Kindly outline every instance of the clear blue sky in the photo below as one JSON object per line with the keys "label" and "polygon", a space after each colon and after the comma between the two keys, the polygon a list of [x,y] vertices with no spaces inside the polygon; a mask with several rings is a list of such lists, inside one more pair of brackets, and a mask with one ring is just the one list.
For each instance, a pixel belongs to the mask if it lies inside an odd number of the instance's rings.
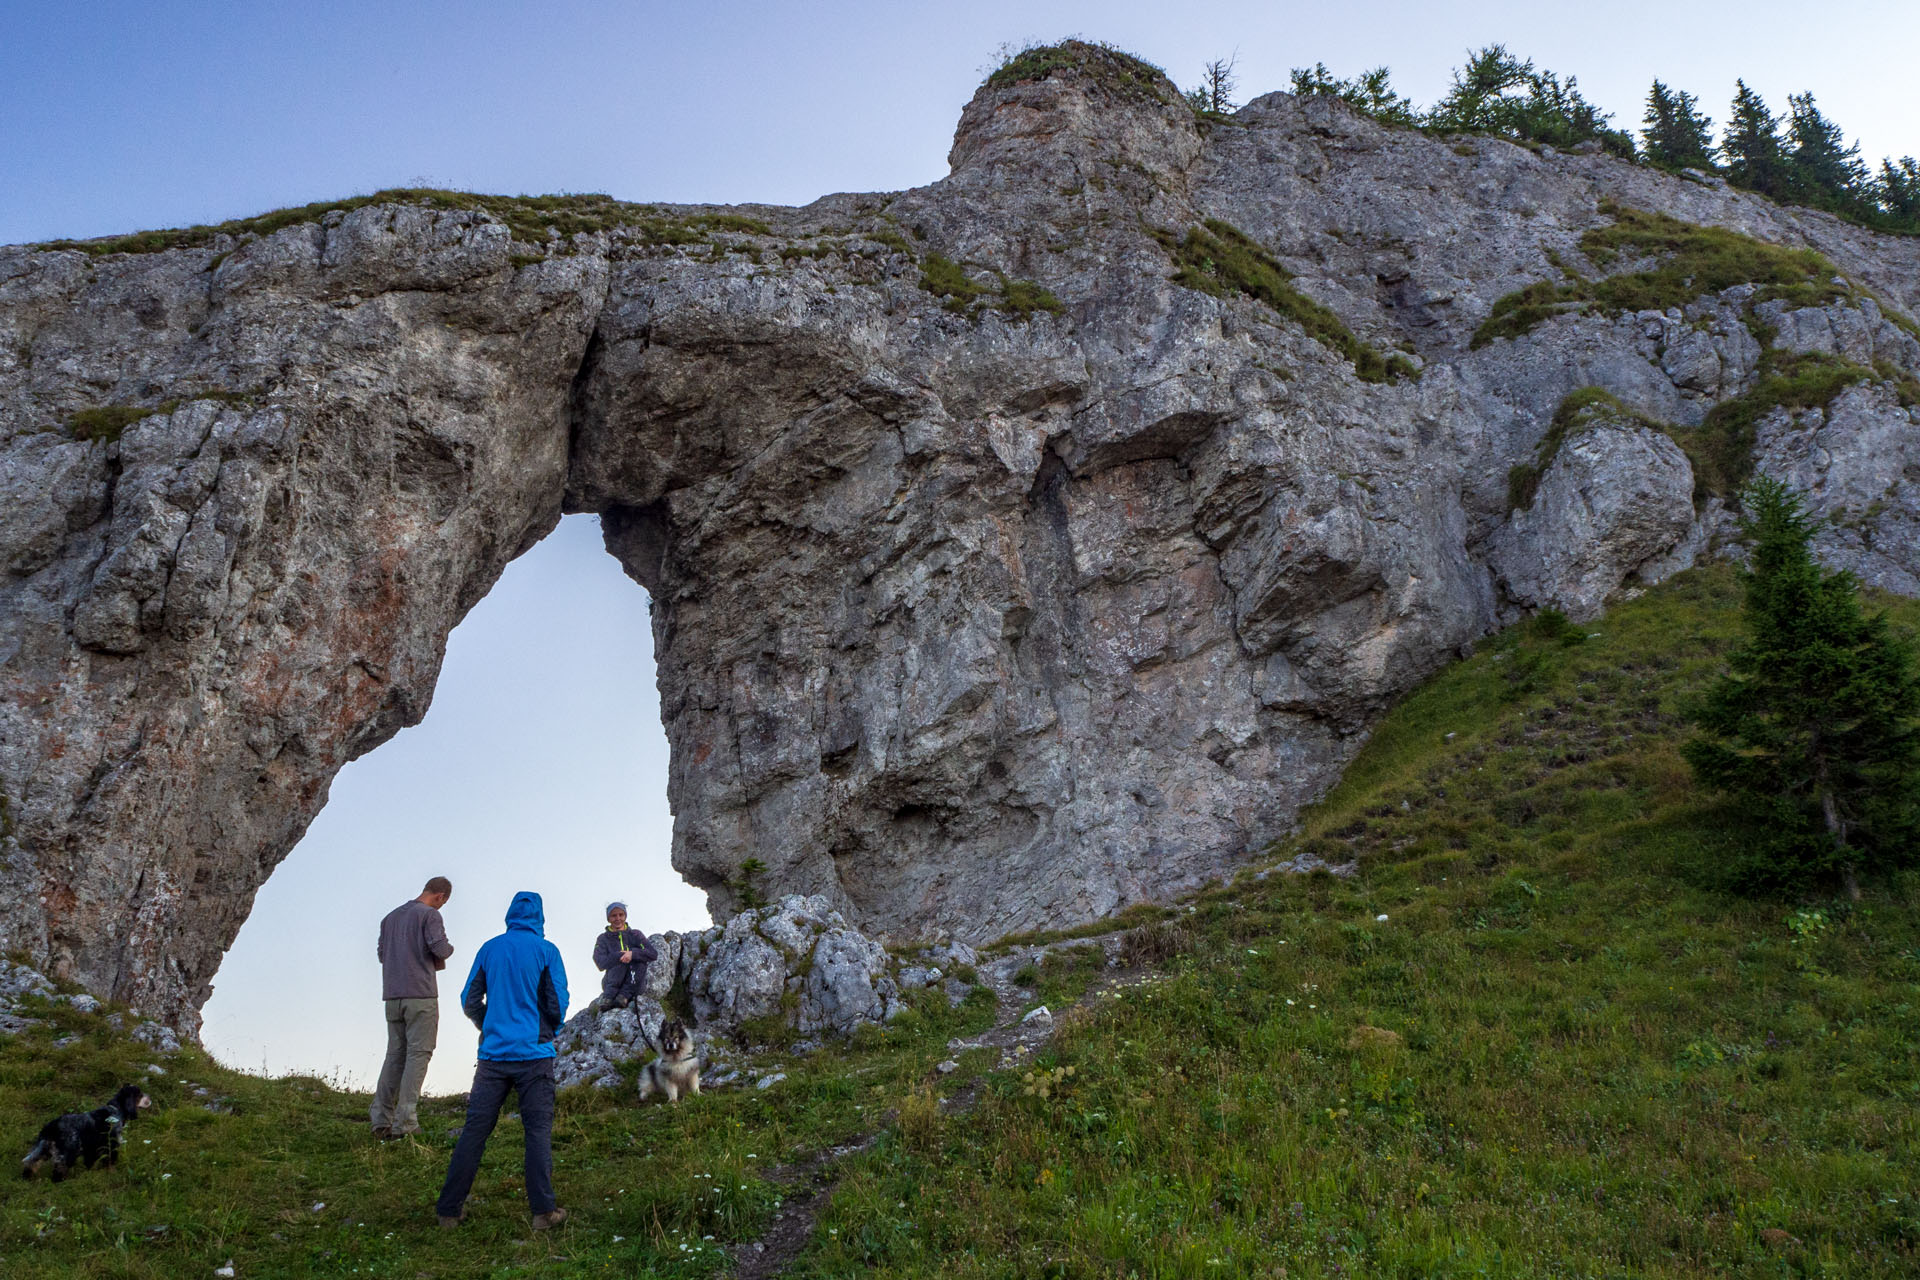
{"label": "clear blue sky", "polygon": [[1579,81],[1588,95],[1632,124],[1653,76],[1696,93],[1718,120],[1740,75],[1783,111],[1788,93],[1811,89],[1873,159],[1920,152],[1920,116],[1911,98],[1920,9],[1912,0],[1839,0],[1819,6],[1781,0],[1533,1],[1384,0],[1374,3],[1006,3],[698,3],[447,0],[316,0],[308,4],[5,0],[0,22],[0,243],[208,221],[422,180],[491,192],[600,191],[640,200],[801,203],[833,190],[892,190],[941,177],[955,117],[998,44],[1077,33],[1131,48],[1190,84],[1203,61],[1237,51],[1246,91],[1285,88],[1288,68],[1323,60],[1343,75],[1384,61],[1417,102],[1432,102],[1467,47],[1497,40]]}
{"label": "clear blue sky", "polygon": [[[1399,88],[1424,106],[1440,96],[1468,48],[1498,41],[1565,75],[1630,127],[1653,77],[1694,93],[1718,121],[1740,76],[1782,111],[1789,93],[1811,90],[1876,165],[1882,155],[1920,154],[1920,116],[1911,97],[1920,8],[1913,0],[1615,2],[1091,3],[706,3],[398,0],[295,3],[0,1],[0,244],[211,221],[404,184],[499,192],[602,191],[633,200],[802,203],[835,190],[895,190],[940,178],[957,114],[1001,45],[1077,34],[1127,47],[1191,85],[1206,60],[1237,53],[1243,98],[1286,86],[1288,69],[1322,60],[1343,76],[1386,62]],[[593,520],[576,517],[516,565],[452,637],[445,674],[427,722],[345,770],[307,838],[267,885],[217,980],[205,1039],[235,1065],[371,1078],[382,1048],[371,942],[376,919],[436,871],[453,876],[451,988],[517,888],[541,889],[583,1001],[596,985],[585,955],[604,898],[624,896],[648,928],[704,924],[700,898],[673,878],[645,597],[600,549]],[[430,1085],[441,1091],[465,1086],[474,1037],[449,1009]]]}

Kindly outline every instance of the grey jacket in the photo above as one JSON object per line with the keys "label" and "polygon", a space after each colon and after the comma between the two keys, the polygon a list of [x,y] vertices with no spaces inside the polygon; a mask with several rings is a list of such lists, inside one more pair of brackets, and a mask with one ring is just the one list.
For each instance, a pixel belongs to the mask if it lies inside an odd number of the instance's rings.
{"label": "grey jacket", "polygon": [[415,899],[403,904],[382,919],[377,944],[377,954],[383,969],[383,999],[437,998],[437,975],[454,949],[447,939],[439,911]]}

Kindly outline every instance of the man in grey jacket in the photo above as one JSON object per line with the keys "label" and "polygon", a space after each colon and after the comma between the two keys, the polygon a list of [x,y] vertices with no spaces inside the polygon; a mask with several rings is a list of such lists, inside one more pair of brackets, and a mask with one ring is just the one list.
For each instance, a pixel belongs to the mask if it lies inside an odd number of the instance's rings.
{"label": "man in grey jacket", "polygon": [[370,1121],[375,1136],[384,1140],[419,1133],[417,1101],[437,1038],[438,1020],[437,975],[454,949],[446,937],[440,910],[451,897],[450,880],[437,876],[427,881],[422,894],[392,911],[381,922],[377,950],[383,972],[383,994],[389,1046],[370,1109]]}

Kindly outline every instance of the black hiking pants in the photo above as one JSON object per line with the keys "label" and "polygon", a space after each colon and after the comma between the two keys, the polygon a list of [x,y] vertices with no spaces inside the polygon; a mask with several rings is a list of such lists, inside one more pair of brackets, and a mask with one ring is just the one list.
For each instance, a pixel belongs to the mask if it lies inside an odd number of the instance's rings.
{"label": "black hiking pants", "polygon": [[534,1215],[549,1213],[557,1206],[552,1184],[551,1133],[555,1110],[555,1088],[552,1058],[511,1061],[478,1060],[464,1127],[455,1149],[437,1205],[440,1217],[457,1217],[473,1185],[483,1153],[510,1090],[517,1095],[524,1132],[524,1175],[529,1206]]}

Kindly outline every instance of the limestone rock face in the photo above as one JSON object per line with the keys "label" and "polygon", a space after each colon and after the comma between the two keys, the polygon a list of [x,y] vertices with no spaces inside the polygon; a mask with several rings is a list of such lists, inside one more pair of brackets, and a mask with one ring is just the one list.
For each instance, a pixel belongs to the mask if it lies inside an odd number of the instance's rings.
{"label": "limestone rock face", "polygon": [[1859,384],[1841,393],[1830,405],[1793,414],[1779,409],[1761,421],[1757,429],[1756,470],[1783,482],[1803,496],[1810,513],[1821,520],[1813,545],[1824,561],[1852,569],[1866,584],[1906,595],[1920,595],[1920,449],[1920,407],[1903,406],[1896,391],[1887,385]]}
{"label": "limestone rock face", "polygon": [[736,914],[726,925],[682,937],[680,971],[698,1026],[733,1032],[747,1022],[779,1015],[804,1033],[832,1032],[846,1036],[862,1023],[890,1021],[902,1009],[889,955],[883,945],[852,928],[824,895],[788,895],[777,904]]}
{"label": "limestone rock face", "polygon": [[1527,607],[1555,607],[1574,620],[1590,620],[1630,574],[1648,578],[1642,567],[1662,564],[1662,554],[1680,544],[1695,524],[1693,471],[1684,453],[1668,436],[1644,426],[1599,422],[1564,443],[1541,478],[1531,504],[1520,510],[1488,541],[1488,559],[1512,598]]}
{"label": "limestone rock face", "polygon": [[[425,714],[449,631],[512,558],[557,522],[566,471],[566,398],[605,293],[605,261],[577,256],[515,270],[505,228],[472,214],[372,207],[240,245],[90,261],[83,253],[0,250],[0,563],[0,788],[7,810],[0,853],[0,936],[57,972],[191,1030],[215,969],[264,876],[305,829],[339,767]],[[60,426],[75,409],[161,400],[178,406],[127,426],[116,440],[67,440]]]}
{"label": "limestone rock face", "polygon": [[832,1031],[845,1036],[864,1023],[887,1022],[901,1010],[896,982],[887,975],[892,962],[882,945],[854,930],[839,927],[823,934],[814,947],[811,966],[804,980],[797,1027],[804,1032]]}
{"label": "limestone rock face", "polygon": [[[374,204],[273,232],[147,255],[0,248],[0,944],[187,1032],[254,893],[319,810],[338,767],[426,714],[448,630],[564,509],[600,513],[609,549],[651,594],[678,868],[730,919],[753,858],[759,893],[819,895],[814,948],[836,928],[920,939],[1067,924],[1198,885],[1286,830],[1299,806],[1323,792],[1392,699],[1499,625],[1544,602],[1588,613],[1629,575],[1673,571],[1712,547],[1716,511],[1683,512],[1676,450],[1629,430],[1568,442],[1521,514],[1506,491],[1568,393],[1595,384],[1679,433],[1752,384],[1763,356],[1737,289],[1663,312],[1568,314],[1475,350],[1468,340],[1500,296],[1557,274],[1608,200],[1827,254],[1855,291],[1824,308],[1762,307],[1777,344],[1915,373],[1920,347],[1895,319],[1920,305],[1920,244],[1614,160],[1388,130],[1328,100],[1271,95],[1204,129],[1169,86],[1091,64],[980,92],[963,113],[948,178],[912,192],[832,196],[804,209],[654,210],[628,227],[528,242],[485,211]],[[1920,530],[1904,468],[1914,422],[1889,382],[1855,386],[1820,413],[1763,422],[1757,460],[1854,522],[1827,535],[1826,555],[1898,590],[1920,584]],[[1402,352],[1422,376],[1379,384],[1254,297],[1176,285],[1167,241],[1212,218],[1238,227],[1376,352]],[[792,975],[781,925],[762,919],[741,938],[692,936],[655,980],[698,976],[719,1019],[779,1008]],[[827,946],[851,986],[802,992],[823,1027],[888,999],[858,947]],[[81,414],[105,406],[154,411],[131,424]]]}
{"label": "limestone rock face", "polygon": [[[776,904],[739,913],[724,925],[688,935],[652,935],[661,959],[649,969],[647,992],[626,1009],[585,1008],[567,1020],[556,1038],[556,1082],[563,1087],[586,1081],[607,1088],[619,1083],[621,1065],[647,1055],[668,1015],[661,1002],[676,981],[685,983],[696,1047],[704,1056],[723,1049],[753,1019],[775,1018],[811,1037],[826,1033],[846,1037],[863,1025],[886,1023],[903,1009],[895,963],[883,945],[850,927],[824,896],[789,895]],[[5,976],[0,975],[0,996],[6,991]]]}

